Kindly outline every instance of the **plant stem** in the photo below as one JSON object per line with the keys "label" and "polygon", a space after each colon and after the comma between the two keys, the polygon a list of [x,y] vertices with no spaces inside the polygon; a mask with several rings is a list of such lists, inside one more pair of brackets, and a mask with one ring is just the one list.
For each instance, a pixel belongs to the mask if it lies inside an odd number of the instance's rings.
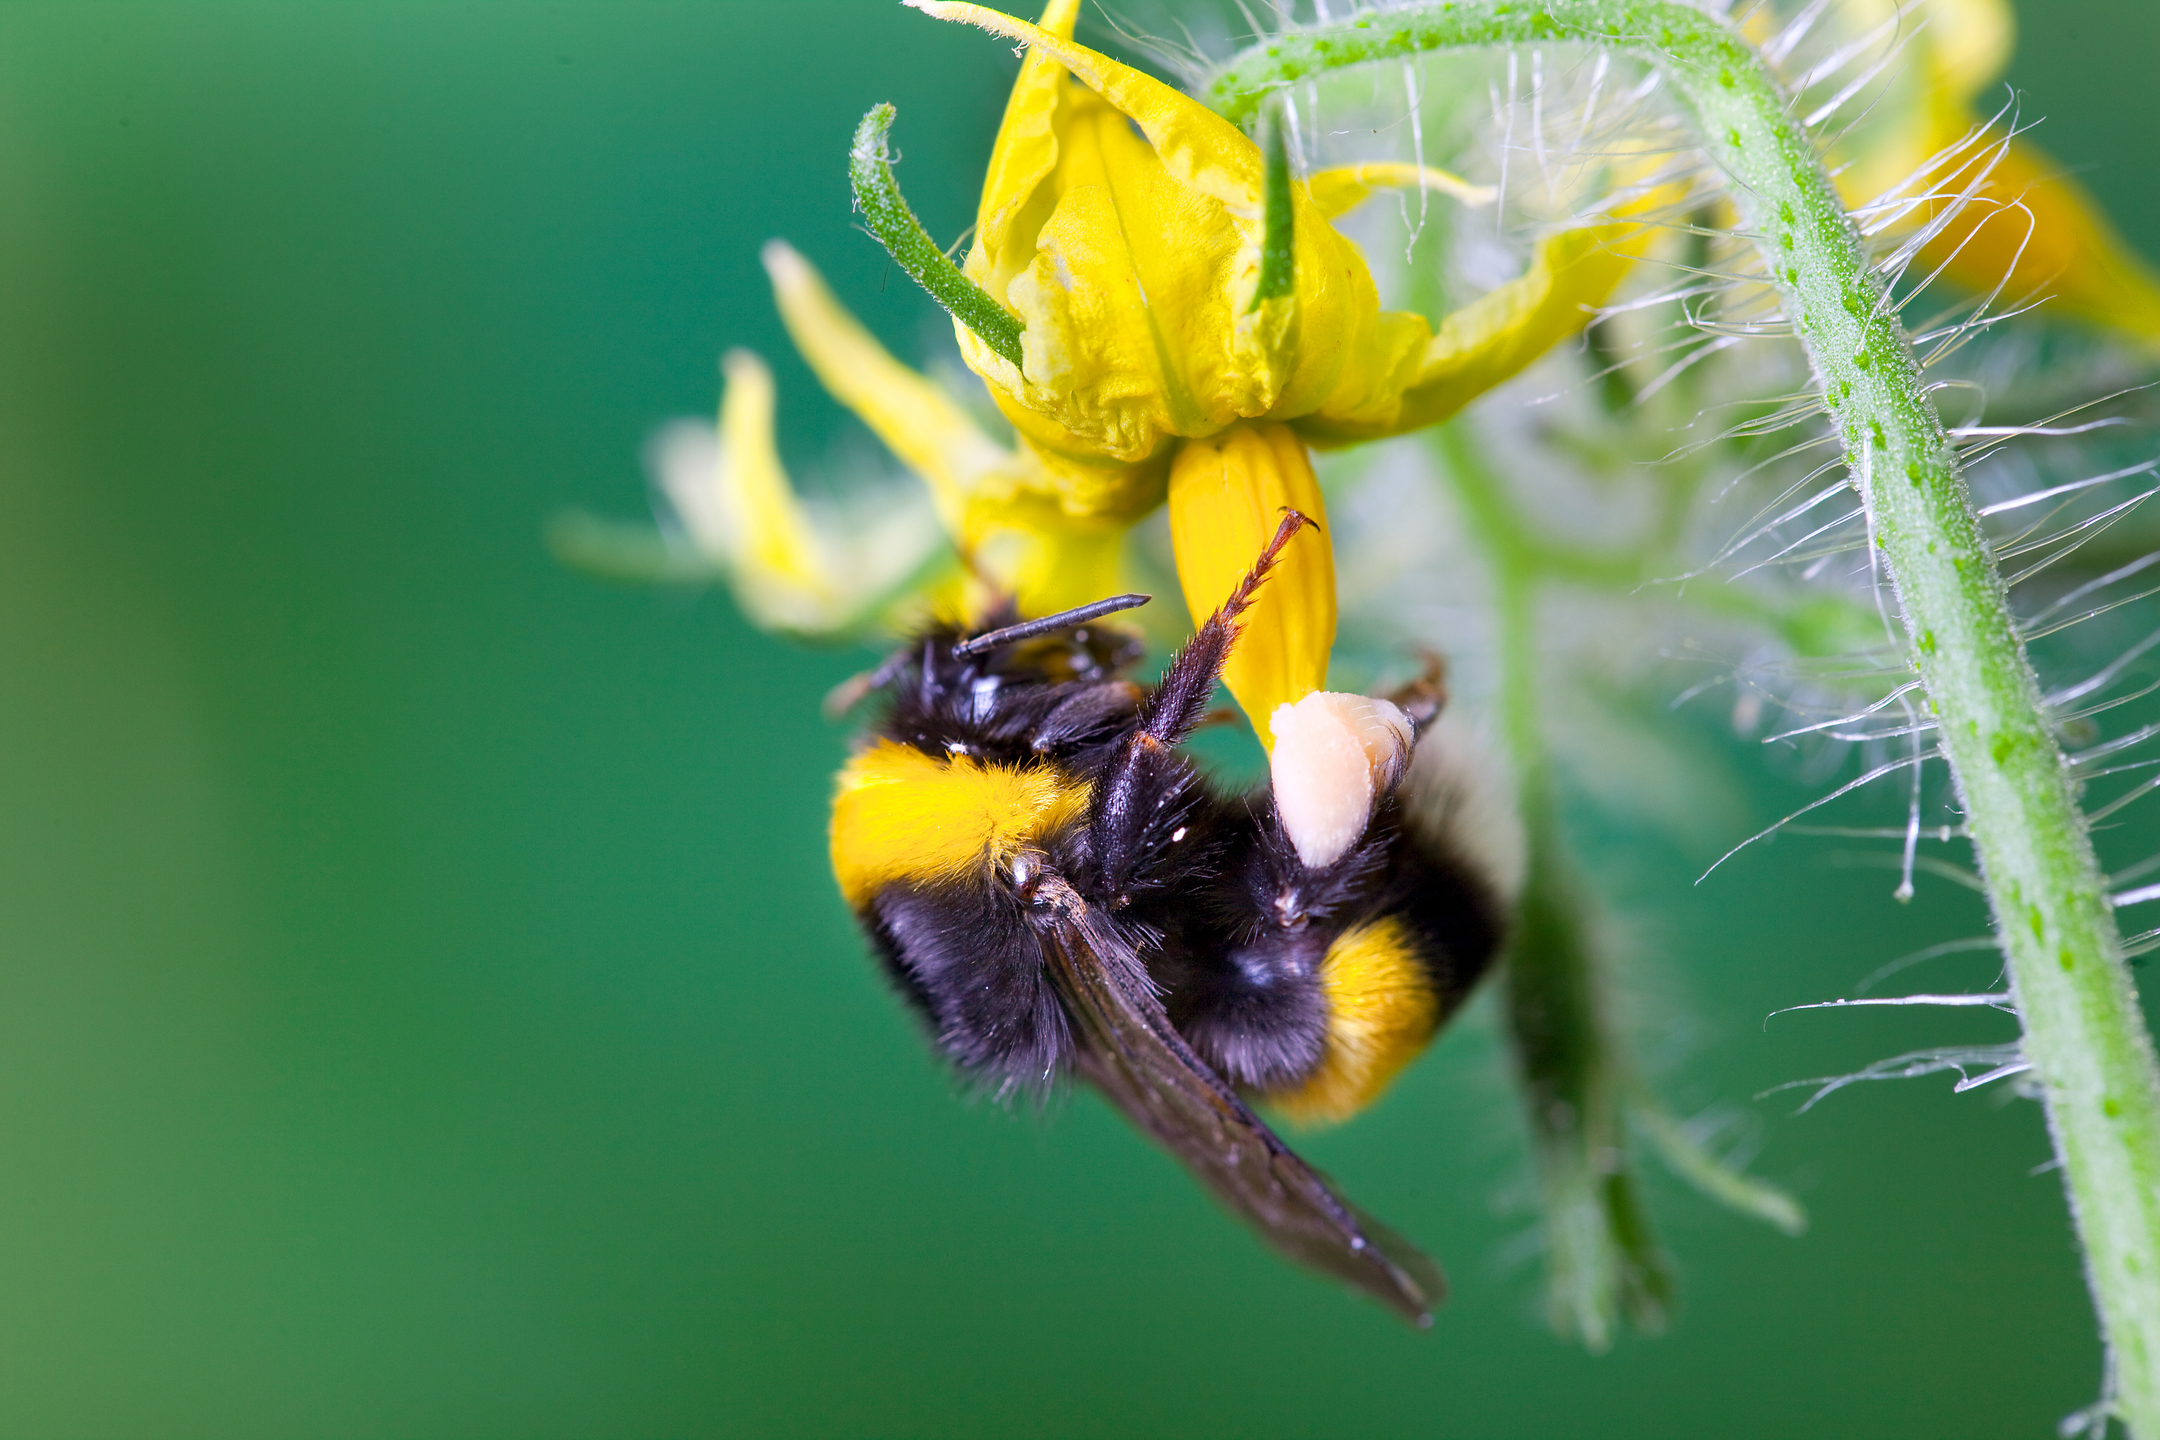
{"label": "plant stem", "polygon": [[1435,433],[1444,468],[1468,530],[1491,566],[1500,677],[1499,711],[1525,824],[1528,864],[1504,973],[1506,1013],[1525,1092],[1526,1112],[1545,1211],[1548,1313],[1554,1329],[1576,1336],[1593,1353],[1609,1349],[1622,1315],[1643,1330],[1661,1328],[1673,1294],[1670,1270],[1653,1236],[1628,1159],[1626,1058],[1614,1023],[1606,978],[1584,920],[1585,902],[1562,834],[1556,779],[1544,737],[1537,668],[1539,549],[1458,422]]}
{"label": "plant stem", "polygon": [[1232,120],[1248,117],[1269,91],[1340,67],[1440,48],[1559,41],[1602,43],[1640,51],[1663,69],[1693,119],[1706,150],[1734,181],[1731,192],[1821,383],[1881,560],[1892,582],[1987,887],[2024,1025],[2024,1052],[2043,1098],[2116,1377],[2116,1410],[2138,1440],[2160,1440],[2160,1075],[2093,849],[1994,560],[1982,537],[1956,453],[1925,390],[1909,340],[1805,129],[1766,63],[1720,18],[1668,0],[1461,0],[1362,15],[1345,24],[1280,34],[1232,59],[1206,87],[1211,103]]}

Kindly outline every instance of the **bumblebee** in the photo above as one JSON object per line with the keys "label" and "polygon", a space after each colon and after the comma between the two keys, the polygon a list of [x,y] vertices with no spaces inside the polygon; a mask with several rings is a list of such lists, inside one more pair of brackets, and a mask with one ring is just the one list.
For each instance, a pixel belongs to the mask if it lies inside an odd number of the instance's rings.
{"label": "bumblebee", "polygon": [[1391,699],[1318,693],[1276,712],[1269,784],[1249,794],[1220,794],[1178,747],[1202,721],[1253,595],[1307,520],[1290,511],[1250,571],[1150,687],[1128,678],[1144,647],[1100,619],[1148,600],[1133,594],[1022,623],[1008,607],[981,631],[934,625],[902,648],[858,687],[882,697],[877,717],[838,779],[830,839],[836,876],[885,970],[958,1070],[1001,1094],[1041,1090],[1077,1073],[1283,1254],[1358,1287],[1422,1326],[1444,1283],[1432,1261],[1358,1211],[1258,1118],[1247,1097],[1297,1119],[1340,1120],[1372,1101],[1459,1007],[1498,951],[1519,868],[1507,854],[1507,811],[1459,732],[1434,724],[1443,702],[1436,675]]}

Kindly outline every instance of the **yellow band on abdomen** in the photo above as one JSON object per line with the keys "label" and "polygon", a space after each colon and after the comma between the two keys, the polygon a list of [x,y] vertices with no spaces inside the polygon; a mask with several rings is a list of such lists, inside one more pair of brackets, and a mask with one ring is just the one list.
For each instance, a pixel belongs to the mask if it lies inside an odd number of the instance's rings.
{"label": "yellow band on abdomen", "polygon": [[1343,1121],[1379,1097],[1398,1072],[1424,1049],[1438,1029],[1441,1008],[1408,926],[1399,918],[1387,917],[1347,931],[1332,943],[1322,963],[1321,982],[1329,1013],[1326,1043],[1321,1066],[1297,1088],[1267,1097],[1289,1118],[1304,1123]]}

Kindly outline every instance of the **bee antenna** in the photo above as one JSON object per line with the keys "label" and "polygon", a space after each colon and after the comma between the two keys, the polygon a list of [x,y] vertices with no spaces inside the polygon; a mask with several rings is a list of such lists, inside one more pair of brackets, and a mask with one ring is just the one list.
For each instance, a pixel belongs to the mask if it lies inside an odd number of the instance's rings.
{"label": "bee antenna", "polygon": [[820,707],[826,720],[836,722],[870,695],[892,683],[910,657],[910,651],[904,648],[889,657],[873,670],[859,673],[842,682],[827,693]]}
{"label": "bee antenna", "polygon": [[974,656],[1003,645],[1083,624],[1101,617],[1143,606],[1151,601],[1151,595],[1133,593],[1115,596],[1051,615],[1005,627],[956,643],[953,648],[954,657]]}

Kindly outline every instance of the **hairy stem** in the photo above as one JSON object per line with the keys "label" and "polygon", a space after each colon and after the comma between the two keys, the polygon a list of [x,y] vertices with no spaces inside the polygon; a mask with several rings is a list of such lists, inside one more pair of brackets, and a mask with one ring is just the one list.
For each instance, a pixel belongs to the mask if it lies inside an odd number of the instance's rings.
{"label": "hairy stem", "polygon": [[1208,99],[1229,118],[1248,118],[1271,90],[1344,66],[1449,47],[1571,40],[1633,48],[1660,66],[1692,116],[1705,149],[1733,180],[1732,194],[1817,374],[1901,612],[1968,822],[2017,996],[2027,1058],[2041,1091],[2116,1376],[2118,1412],[2139,1440],[2160,1440],[2160,1076],[2096,858],[1995,563],[1982,537],[1956,453],[1924,388],[1910,343],[1805,130],[1765,62],[1720,18],[1671,0],[1460,0],[1363,15],[1347,23],[1276,36],[1232,59],[1208,83]]}

